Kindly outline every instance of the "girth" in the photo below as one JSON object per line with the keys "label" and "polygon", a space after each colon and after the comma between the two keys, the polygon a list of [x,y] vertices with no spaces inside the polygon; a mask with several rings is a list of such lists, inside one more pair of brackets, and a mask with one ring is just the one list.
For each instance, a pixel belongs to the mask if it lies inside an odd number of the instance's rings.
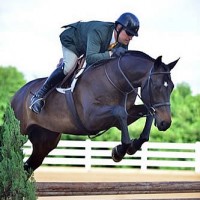
{"label": "girth", "polygon": [[72,116],[76,126],[81,130],[82,130],[87,133],[89,134],[87,135],[92,134],[92,135],[96,134],[96,133],[89,131],[83,124],[79,116],[74,102],[73,93],[72,94],[71,90],[67,90],[65,93],[67,104],[69,109],[69,113],[70,112]]}

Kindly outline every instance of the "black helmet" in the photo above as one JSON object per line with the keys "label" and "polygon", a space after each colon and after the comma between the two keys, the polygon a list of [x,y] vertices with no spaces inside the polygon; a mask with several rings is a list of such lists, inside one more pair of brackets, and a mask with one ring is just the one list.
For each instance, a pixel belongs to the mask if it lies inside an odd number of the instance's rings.
{"label": "black helmet", "polygon": [[139,25],[139,21],[137,17],[134,14],[130,13],[123,13],[117,20],[115,23],[115,25],[119,24],[123,26],[123,30],[124,29],[128,32],[131,34],[129,35],[138,36]]}

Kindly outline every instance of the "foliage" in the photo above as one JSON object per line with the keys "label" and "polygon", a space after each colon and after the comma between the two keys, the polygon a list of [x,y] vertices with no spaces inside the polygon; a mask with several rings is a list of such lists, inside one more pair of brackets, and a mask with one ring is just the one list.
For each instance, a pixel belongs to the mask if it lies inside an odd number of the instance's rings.
{"label": "foliage", "polygon": [[20,134],[19,127],[19,122],[14,116],[13,110],[8,105],[4,118],[4,122],[0,130],[0,145],[1,143],[0,152],[0,199],[8,200],[12,199],[13,200],[27,199],[28,200],[36,200],[35,191],[35,186],[33,178],[27,181],[27,174],[24,170],[23,165],[23,159],[24,157],[22,149],[23,144],[26,142],[26,138]]}
{"label": "foliage", "polygon": [[14,67],[9,66],[7,67],[1,67],[0,65],[0,126],[3,122],[3,120],[2,120],[4,113],[6,109],[7,104],[10,100],[13,95],[21,86],[25,84],[25,81],[22,73],[18,72],[16,68]]}
{"label": "foliage", "polygon": [[165,135],[169,135],[167,139],[171,142],[195,142],[200,140],[200,95],[197,95],[193,96],[191,91],[189,85],[185,83],[183,83],[178,85],[175,91],[173,92],[171,101],[172,119],[172,123],[171,128],[167,130]]}

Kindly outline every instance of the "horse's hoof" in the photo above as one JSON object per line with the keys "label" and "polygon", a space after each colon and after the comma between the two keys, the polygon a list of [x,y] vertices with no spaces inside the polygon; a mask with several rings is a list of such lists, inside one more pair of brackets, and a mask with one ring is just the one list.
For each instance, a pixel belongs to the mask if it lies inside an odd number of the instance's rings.
{"label": "horse's hoof", "polygon": [[114,162],[120,162],[121,161],[123,157],[120,156],[118,152],[117,147],[114,147],[112,150],[112,158]]}
{"label": "horse's hoof", "polygon": [[29,167],[28,163],[24,163],[24,170],[26,173],[27,178],[30,178],[33,172],[34,171],[30,168],[32,167]]}
{"label": "horse's hoof", "polygon": [[114,162],[120,162],[122,160],[126,153],[126,149],[122,147],[124,146],[121,145],[119,145],[115,147],[112,149],[112,158]]}
{"label": "horse's hoof", "polygon": [[132,142],[127,151],[127,154],[132,155],[136,153],[139,149],[137,147],[136,142],[137,144],[137,139],[133,139],[135,140],[132,140]]}

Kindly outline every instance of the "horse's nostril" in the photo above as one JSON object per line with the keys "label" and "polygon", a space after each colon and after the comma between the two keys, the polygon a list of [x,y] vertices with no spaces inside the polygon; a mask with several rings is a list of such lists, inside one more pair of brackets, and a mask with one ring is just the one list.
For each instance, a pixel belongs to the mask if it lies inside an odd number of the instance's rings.
{"label": "horse's nostril", "polygon": [[166,124],[165,121],[162,121],[161,124],[162,127],[165,127]]}
{"label": "horse's nostril", "polygon": [[160,125],[163,131],[164,130],[165,130],[169,128],[171,123],[170,122],[162,121],[160,124]]}

